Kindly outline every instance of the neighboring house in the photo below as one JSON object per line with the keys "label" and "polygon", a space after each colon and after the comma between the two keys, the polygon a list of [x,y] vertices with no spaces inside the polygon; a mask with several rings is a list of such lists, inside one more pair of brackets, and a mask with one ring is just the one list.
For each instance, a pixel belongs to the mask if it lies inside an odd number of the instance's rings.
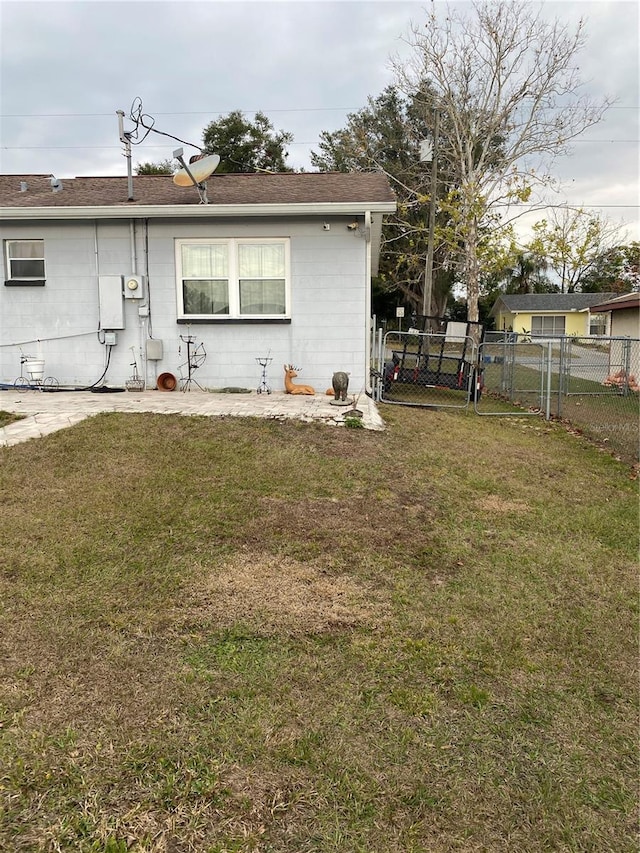
{"label": "neighboring house", "polygon": [[283,365],[292,363],[300,369],[300,381],[324,393],[337,369],[351,373],[349,391],[358,394],[368,385],[371,278],[377,271],[383,215],[395,211],[396,201],[384,175],[369,173],[214,174],[207,181],[208,204],[201,204],[195,187],[178,188],[170,176],[134,176],[131,201],[127,177],[85,177],[58,181],[46,175],[0,175],[0,230],[5,274],[0,291],[0,384],[11,383],[20,373],[20,352],[45,360],[45,372],[66,385],[82,387],[101,381],[120,386],[132,375],[132,362],[151,389],[162,372],[187,377],[187,348],[207,352],[194,377],[203,388],[258,388],[262,369],[256,359],[270,358],[266,379],[273,389],[283,388]]}
{"label": "neighboring house", "polygon": [[549,337],[567,335],[582,337],[607,334],[606,316],[604,312],[594,311],[591,307],[616,295],[612,293],[573,293],[569,294],[551,293],[545,294],[502,295],[495,302],[490,316],[494,318],[496,330],[536,336]]}
{"label": "neighboring house", "polygon": [[[608,315],[608,334],[616,340],[611,341],[609,375],[615,377],[617,372],[622,371],[627,380],[635,380],[636,387],[640,376],[640,293],[634,292],[604,301],[599,302],[593,306],[592,310]],[[629,341],[618,339],[629,338]]]}
{"label": "neighboring house", "polygon": [[[640,338],[640,293],[635,292],[609,299],[602,298],[590,308],[592,311],[608,315],[608,334],[613,337],[628,337],[636,339]],[[603,298],[606,294],[597,294]]]}

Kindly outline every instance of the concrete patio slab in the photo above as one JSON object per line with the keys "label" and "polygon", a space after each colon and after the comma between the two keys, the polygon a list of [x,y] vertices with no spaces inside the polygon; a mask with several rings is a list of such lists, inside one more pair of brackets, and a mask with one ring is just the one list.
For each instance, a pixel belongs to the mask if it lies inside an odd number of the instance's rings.
{"label": "concrete patio slab", "polygon": [[[142,412],[215,417],[226,416],[300,420],[306,422],[320,422],[335,426],[344,425],[345,415],[351,407],[333,405],[329,395],[290,395],[277,390],[270,394],[244,393],[219,393],[196,390],[168,392],[154,391],[131,392],[47,391],[7,389],[0,391],[0,410],[26,416],[24,419],[0,428],[0,446],[9,446],[68,427],[87,417],[104,412]],[[373,400],[363,395],[357,400],[357,408],[363,413],[362,420],[365,429],[384,430],[384,423]]]}

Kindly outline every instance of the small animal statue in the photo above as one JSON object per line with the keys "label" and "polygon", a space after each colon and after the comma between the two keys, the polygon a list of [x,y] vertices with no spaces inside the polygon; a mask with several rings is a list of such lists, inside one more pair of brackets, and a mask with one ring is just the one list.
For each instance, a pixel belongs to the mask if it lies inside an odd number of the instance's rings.
{"label": "small animal statue", "polygon": [[332,381],[332,388],[327,390],[326,395],[332,395],[336,401],[341,400],[346,402],[349,377],[349,373],[342,371],[338,371],[333,374]]}
{"label": "small animal statue", "polygon": [[315,395],[315,391],[312,386],[294,384],[291,380],[298,376],[297,369],[292,365],[285,365],[284,364],[285,377],[284,375],[285,392],[288,394],[303,395]]}

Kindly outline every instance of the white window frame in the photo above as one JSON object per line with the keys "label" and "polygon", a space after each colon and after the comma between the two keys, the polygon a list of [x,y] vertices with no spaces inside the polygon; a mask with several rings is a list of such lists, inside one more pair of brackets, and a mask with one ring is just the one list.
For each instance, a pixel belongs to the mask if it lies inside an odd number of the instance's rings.
{"label": "white window frame", "polygon": [[593,314],[589,313],[589,336],[607,336],[607,322],[608,320],[607,313],[603,312],[598,312]]}
{"label": "white window frame", "polygon": [[[177,314],[178,320],[204,321],[214,323],[253,321],[289,320],[291,316],[290,238],[272,237],[274,238],[181,238],[175,240],[176,285],[177,295]],[[185,312],[182,267],[182,249],[183,245],[226,245],[228,250],[229,314],[190,314]],[[284,246],[285,313],[275,314],[240,314],[239,245],[266,245],[275,244]]]}
{"label": "white window frame", "polygon": [[[531,337],[556,337],[565,335],[566,331],[566,316],[562,314],[556,315],[533,315],[531,319]],[[539,320],[543,330],[534,330],[534,322]],[[545,330],[544,328],[551,320],[552,331]],[[557,332],[556,328],[559,324],[561,320],[562,330]]]}
{"label": "white window frame", "polygon": [[[4,249],[7,278],[6,283],[44,283],[46,276],[45,251],[44,242],[42,238],[14,238],[5,240]],[[13,274],[13,262],[22,260],[33,261],[42,261],[42,275],[33,276],[29,276]],[[36,243],[40,245],[42,249],[42,256],[25,258],[19,257],[11,257],[11,252],[10,247],[18,243]]]}

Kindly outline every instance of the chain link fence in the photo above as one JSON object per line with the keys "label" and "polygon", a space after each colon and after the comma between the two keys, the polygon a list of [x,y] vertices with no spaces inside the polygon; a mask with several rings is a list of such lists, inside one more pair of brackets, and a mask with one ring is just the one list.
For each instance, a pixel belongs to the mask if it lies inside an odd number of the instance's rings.
{"label": "chain link fence", "polygon": [[472,405],[477,415],[513,416],[515,406],[519,415],[563,419],[592,439],[602,443],[626,460],[638,462],[640,446],[640,340],[627,338],[573,337],[538,338],[506,333],[486,333],[479,342],[468,324],[449,324],[437,331],[391,331],[374,335],[372,361],[375,398],[382,403],[444,408],[468,409]]}

